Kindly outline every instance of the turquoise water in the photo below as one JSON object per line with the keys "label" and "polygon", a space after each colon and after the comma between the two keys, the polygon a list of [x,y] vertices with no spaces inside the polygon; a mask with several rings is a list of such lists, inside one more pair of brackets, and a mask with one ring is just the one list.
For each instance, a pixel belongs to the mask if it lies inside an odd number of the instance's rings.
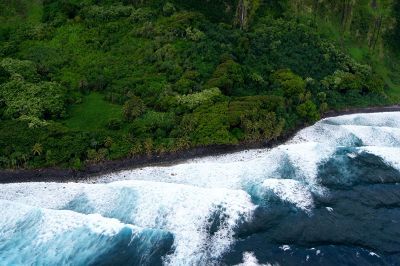
{"label": "turquoise water", "polygon": [[224,156],[203,158],[168,167],[151,167],[116,173],[85,183],[28,183],[0,185],[0,265],[400,265],[400,112],[352,115],[326,119],[300,132],[289,142],[276,148],[241,152]]}

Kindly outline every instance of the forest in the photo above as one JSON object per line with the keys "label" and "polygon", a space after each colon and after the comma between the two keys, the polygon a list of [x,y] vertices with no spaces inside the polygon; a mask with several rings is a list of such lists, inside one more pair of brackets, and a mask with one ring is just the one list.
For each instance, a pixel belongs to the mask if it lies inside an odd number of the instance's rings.
{"label": "forest", "polygon": [[177,152],[193,148],[214,145],[247,143],[274,140],[300,126],[315,123],[327,110],[340,110],[344,108],[387,105],[400,102],[400,0],[212,0],[122,0],[0,0],[0,169],[56,167],[82,169],[87,165],[108,160]]}

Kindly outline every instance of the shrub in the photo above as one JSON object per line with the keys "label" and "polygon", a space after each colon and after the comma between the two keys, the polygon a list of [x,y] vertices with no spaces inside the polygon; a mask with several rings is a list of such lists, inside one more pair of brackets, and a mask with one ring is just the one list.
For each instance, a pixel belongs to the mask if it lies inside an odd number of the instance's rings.
{"label": "shrub", "polygon": [[36,70],[35,64],[31,61],[25,60],[21,60],[9,58],[4,58],[6,59],[1,60],[0,65],[2,69],[9,73],[9,75],[17,74],[22,76],[25,80],[33,82],[34,81],[38,81],[38,76]]}
{"label": "shrub", "polygon": [[314,122],[321,118],[320,117],[318,110],[316,106],[311,100],[307,100],[306,102],[299,105],[296,109],[299,116],[308,122]]}
{"label": "shrub", "polygon": [[165,16],[169,16],[173,14],[176,10],[174,5],[172,3],[168,2],[163,6],[163,13]]}
{"label": "shrub", "polygon": [[221,91],[217,88],[210,88],[212,89],[207,89],[197,93],[187,95],[179,96],[175,97],[177,98],[178,105],[179,104],[190,110],[192,110],[201,105],[210,104],[222,96]]}
{"label": "shrub", "polygon": [[233,59],[229,59],[219,65],[218,65],[212,76],[212,78],[207,82],[206,87],[211,88],[215,87],[220,88],[223,93],[227,95],[232,95],[235,89],[243,86],[244,80],[244,75],[241,66],[237,63],[232,60]]}
{"label": "shrub", "polygon": [[50,118],[63,117],[65,109],[65,91],[60,85],[54,82],[43,82],[36,84],[30,83],[25,81],[19,76],[14,75],[10,81],[0,86],[0,99],[3,99],[5,106],[5,115],[8,117],[12,117],[17,118],[23,115],[41,118]]}
{"label": "shrub", "polygon": [[284,128],[285,124],[284,119],[278,119],[275,113],[266,111],[256,110],[252,110],[247,112],[241,116],[241,127],[245,134],[245,138],[248,140],[268,140],[275,139],[280,136]]}
{"label": "shrub", "polygon": [[272,81],[278,88],[283,90],[284,94],[287,98],[293,98],[298,97],[304,93],[305,93],[306,86],[306,82],[299,76],[295,74],[290,70],[286,69],[282,69],[284,70],[279,70],[275,72],[271,75],[271,79]]}
{"label": "shrub", "polygon": [[123,109],[123,113],[126,120],[127,119],[128,121],[132,121],[137,118],[145,112],[146,107],[143,101],[139,98],[135,96],[125,102]]}

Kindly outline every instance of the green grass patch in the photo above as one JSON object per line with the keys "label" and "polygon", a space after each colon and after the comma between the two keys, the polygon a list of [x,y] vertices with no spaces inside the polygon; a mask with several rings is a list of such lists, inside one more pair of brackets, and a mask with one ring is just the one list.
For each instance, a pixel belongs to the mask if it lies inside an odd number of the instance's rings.
{"label": "green grass patch", "polygon": [[100,93],[94,93],[94,92],[84,97],[82,103],[72,106],[70,113],[70,118],[65,121],[66,126],[72,129],[91,131],[97,130],[105,127],[107,123],[110,119],[122,119],[122,106],[109,103],[105,101]]}
{"label": "green grass patch", "polygon": [[27,6],[28,11],[28,15],[27,19],[28,23],[40,23],[43,13],[43,9],[42,4],[40,0],[35,0],[33,1],[28,1],[28,8]]}
{"label": "green grass patch", "polygon": [[361,48],[357,47],[350,47],[349,50],[350,55],[356,60],[358,61],[362,61],[366,52]]}

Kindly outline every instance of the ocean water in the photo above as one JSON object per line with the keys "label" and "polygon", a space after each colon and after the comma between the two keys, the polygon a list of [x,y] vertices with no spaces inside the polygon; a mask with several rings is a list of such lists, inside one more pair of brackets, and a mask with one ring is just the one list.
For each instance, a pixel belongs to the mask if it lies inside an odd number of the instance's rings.
{"label": "ocean water", "polygon": [[25,183],[0,185],[0,265],[381,265],[400,265],[400,112],[393,113],[359,114],[326,119],[299,132],[292,140],[276,148],[247,151],[222,156],[202,158],[167,167],[152,167],[120,172],[98,178],[87,183]]}

